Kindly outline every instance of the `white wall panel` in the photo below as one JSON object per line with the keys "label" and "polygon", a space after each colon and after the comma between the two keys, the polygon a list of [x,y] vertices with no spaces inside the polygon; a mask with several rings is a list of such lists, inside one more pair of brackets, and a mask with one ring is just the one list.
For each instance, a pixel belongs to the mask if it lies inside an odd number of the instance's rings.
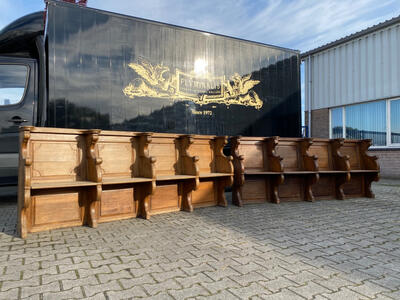
{"label": "white wall panel", "polygon": [[400,97],[400,23],[369,34],[348,42],[315,54],[311,55],[311,74],[310,71],[308,61],[310,57],[304,58],[306,79],[305,83],[306,109],[308,109],[309,83],[309,78],[311,77],[311,97],[312,109],[318,109],[338,106],[369,101],[377,99],[382,99],[396,97]]}

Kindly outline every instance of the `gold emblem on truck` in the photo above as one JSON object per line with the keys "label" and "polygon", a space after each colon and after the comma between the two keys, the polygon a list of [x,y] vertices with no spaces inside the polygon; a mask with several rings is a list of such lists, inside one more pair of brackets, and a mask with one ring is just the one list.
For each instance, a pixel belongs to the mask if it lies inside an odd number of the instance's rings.
{"label": "gold emblem on truck", "polygon": [[123,89],[123,93],[130,98],[146,97],[168,99],[179,101],[191,101],[198,105],[217,104],[223,104],[227,106],[234,104],[253,107],[258,110],[263,106],[263,102],[252,88],[261,82],[260,81],[251,79],[251,74],[242,76],[236,73],[227,80],[225,76],[219,77],[214,77],[206,73],[202,74],[196,74],[195,72],[185,73],[177,69],[175,72],[171,72],[169,67],[161,65],[153,65],[143,58],[139,58],[137,63],[130,63],[129,67],[135,71],[139,76]]}

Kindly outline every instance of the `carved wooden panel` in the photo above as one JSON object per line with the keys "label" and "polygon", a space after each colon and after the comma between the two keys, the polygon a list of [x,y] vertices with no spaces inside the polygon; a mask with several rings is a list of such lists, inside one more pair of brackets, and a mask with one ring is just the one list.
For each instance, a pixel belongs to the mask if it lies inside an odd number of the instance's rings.
{"label": "carved wooden panel", "polygon": [[243,161],[246,170],[261,171],[265,170],[264,169],[264,156],[262,143],[252,144],[247,144],[243,143],[239,146],[239,150],[240,154],[244,156],[244,161]]}
{"label": "carved wooden panel", "polygon": [[99,211],[100,215],[100,221],[108,220],[113,219],[122,219],[124,214],[127,217],[134,217],[135,215],[134,188],[121,188],[119,189],[115,189],[103,190],[100,203],[100,207]]}
{"label": "carved wooden panel", "polygon": [[198,189],[197,190],[192,192],[192,204],[193,202],[194,207],[215,206],[217,203],[217,201],[214,189],[214,182],[212,181],[210,182],[201,182]]}
{"label": "carved wooden panel", "polygon": [[284,167],[284,170],[288,171],[291,170],[297,170],[300,168],[299,163],[298,157],[297,146],[294,142],[286,145],[277,144],[279,145],[276,148],[277,155],[281,156],[283,158],[282,162]]}
{"label": "carved wooden panel", "polygon": [[194,156],[198,156],[199,158],[198,164],[200,173],[209,173],[213,172],[214,168],[213,163],[213,150],[211,147],[210,142],[207,138],[207,140],[195,140],[195,141],[191,146],[189,151],[190,155]]}
{"label": "carved wooden panel", "polygon": [[310,146],[309,151],[308,151],[310,155],[316,155],[318,158],[318,162],[319,170],[332,170],[333,168],[333,163],[331,157],[329,153],[329,144],[328,142],[324,143],[320,143],[314,142],[314,144]]}
{"label": "carved wooden panel", "polygon": [[335,175],[331,174],[327,175],[323,174],[320,174],[320,177],[318,182],[312,186],[312,190],[315,197],[319,199],[331,199],[335,198]]}
{"label": "carved wooden panel", "polygon": [[76,141],[72,142],[64,141],[32,141],[31,145],[32,149],[33,162],[32,167],[32,180],[36,181],[41,180],[50,180],[54,181],[61,180],[69,180],[73,181],[77,180],[84,175],[81,171],[82,167],[82,149],[79,149]]}
{"label": "carved wooden panel", "polygon": [[348,155],[350,159],[349,160],[350,164],[350,168],[353,170],[357,170],[361,169],[361,163],[360,156],[359,152],[358,145],[354,143],[345,143],[340,149],[341,154],[344,155]]}
{"label": "carved wooden panel", "polygon": [[135,159],[134,152],[130,138],[125,138],[116,142],[112,142],[102,141],[98,143],[99,156],[103,161],[101,165],[102,174],[104,178],[111,177],[131,177],[133,172],[133,164]]}
{"label": "carved wooden panel", "polygon": [[343,188],[345,195],[351,197],[361,197],[365,195],[363,195],[364,185],[364,174],[356,174],[352,173],[350,182],[346,183]]}
{"label": "carved wooden panel", "polygon": [[242,199],[244,203],[260,203],[264,202],[269,201],[269,195],[266,183],[267,178],[265,179],[251,179],[247,178],[242,188],[241,193]]}
{"label": "carved wooden panel", "polygon": [[155,189],[155,193],[151,196],[150,203],[150,210],[152,214],[155,214],[164,212],[179,211],[180,209],[180,197],[178,193],[178,184],[172,184],[170,185],[160,185]]}
{"label": "carved wooden panel", "polygon": [[305,186],[304,182],[304,178],[299,176],[293,176],[285,175],[284,183],[280,185],[279,185],[278,189],[279,195],[282,201],[297,201],[304,200]]}
{"label": "carved wooden panel", "polygon": [[172,138],[154,138],[154,136],[152,141],[149,145],[149,150],[150,156],[156,157],[156,161],[155,166],[157,176],[158,175],[172,175],[176,174],[178,170],[177,161],[177,152],[175,144],[175,140]]}
{"label": "carved wooden panel", "polygon": [[49,194],[36,195],[32,197],[32,232],[41,230],[45,230],[69,226],[75,226],[82,225],[84,213],[82,199],[82,191],[73,191],[69,192],[65,191],[57,192],[55,191]]}

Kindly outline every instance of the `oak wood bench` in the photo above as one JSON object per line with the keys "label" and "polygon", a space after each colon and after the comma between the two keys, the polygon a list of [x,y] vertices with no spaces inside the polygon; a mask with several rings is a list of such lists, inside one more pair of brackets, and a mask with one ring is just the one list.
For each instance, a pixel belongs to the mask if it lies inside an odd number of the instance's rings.
{"label": "oak wood bench", "polygon": [[234,171],[235,175],[232,190],[232,203],[239,206],[249,203],[257,203],[269,201],[279,203],[278,186],[284,181],[282,159],[276,153],[275,148],[278,142],[278,137],[265,138],[259,137],[243,137],[237,136],[230,139],[231,153],[233,157]]}
{"label": "oak wood bench", "polygon": [[316,155],[310,155],[309,148],[312,144],[312,139],[308,138],[279,138],[276,148],[276,154],[282,158],[284,178],[284,182],[279,186],[278,191],[279,199],[282,201],[314,201],[314,197],[312,191],[312,185],[316,183],[319,179],[317,159]]}
{"label": "oak wood bench", "polygon": [[343,188],[345,196],[349,198],[352,197],[365,197],[374,198],[375,196],[371,189],[371,185],[373,181],[378,181],[379,179],[380,168],[376,156],[370,156],[367,152],[372,143],[371,139],[367,139],[363,140],[344,140],[343,146],[340,148],[340,152],[344,155],[349,156],[350,170],[351,180],[345,184]]}
{"label": "oak wood bench", "polygon": [[331,139],[313,138],[313,142],[310,146],[309,153],[317,157],[319,180],[312,188],[313,195],[318,199],[339,199],[343,200],[345,198],[343,190],[344,184],[350,180],[350,171],[349,156],[340,154],[340,150],[344,143],[344,139]]}
{"label": "oak wood bench", "polygon": [[25,238],[28,232],[37,232],[55,228],[75,226],[86,224],[95,227],[97,223],[95,202],[101,198],[101,175],[99,175],[99,167],[101,160],[96,157],[95,147],[99,137],[99,130],[79,130],[29,127],[21,127],[20,133],[19,179],[18,204],[18,231],[21,237]]}
{"label": "oak wood bench", "polygon": [[192,201],[193,207],[198,207],[213,206],[217,205],[227,207],[227,203],[224,192],[226,187],[231,186],[233,182],[233,170],[232,157],[224,156],[223,149],[227,142],[227,136],[222,136],[192,135],[184,137],[186,143],[191,145],[188,149],[188,153],[198,159],[198,171],[197,175],[199,179],[198,186],[192,193]]}

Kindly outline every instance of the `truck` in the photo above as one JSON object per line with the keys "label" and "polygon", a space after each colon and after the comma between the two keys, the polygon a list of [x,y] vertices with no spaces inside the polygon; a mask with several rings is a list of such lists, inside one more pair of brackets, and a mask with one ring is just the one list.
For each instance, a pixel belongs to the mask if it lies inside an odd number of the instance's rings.
{"label": "truck", "polygon": [[13,22],[0,31],[0,187],[16,186],[18,177],[18,127],[27,125],[65,128],[92,129],[222,135],[267,136],[275,135],[298,137],[301,132],[300,62],[299,51],[153,21],[80,6],[74,4],[49,0],[46,14],[39,12],[25,16]]}

